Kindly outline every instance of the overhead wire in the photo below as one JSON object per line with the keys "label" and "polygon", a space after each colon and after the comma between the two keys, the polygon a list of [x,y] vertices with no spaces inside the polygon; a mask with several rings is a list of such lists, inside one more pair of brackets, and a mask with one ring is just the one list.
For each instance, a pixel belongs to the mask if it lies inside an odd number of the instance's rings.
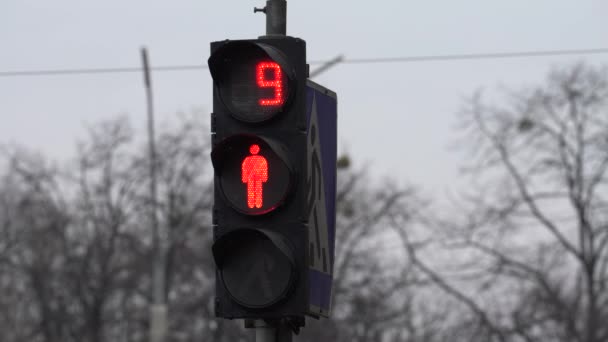
{"label": "overhead wire", "polygon": [[383,63],[435,61],[462,60],[488,59],[511,58],[530,57],[553,56],[573,55],[594,54],[604,54],[608,53],[608,48],[598,48],[595,49],[561,50],[546,50],[510,52],[488,53],[459,54],[441,55],[412,56],[377,58],[344,59],[341,63],[350,64],[360,64]]}
{"label": "overhead wire", "polygon": [[[485,53],[457,54],[431,55],[387,57],[365,58],[344,58],[340,60],[339,64],[367,64],[390,63],[404,63],[434,61],[467,60],[493,59],[508,58],[520,58],[550,56],[583,55],[608,54],[608,48],[595,48],[591,49],[573,49],[551,50],[538,50],[511,52]],[[0,71],[0,77],[41,76],[66,75],[81,75],[125,73],[141,72],[142,67],[107,67],[105,68],[90,68],[56,69],[23,70],[11,71]],[[153,71],[182,71],[208,69],[208,66],[204,64],[198,65],[172,65],[149,67]],[[313,60],[308,63],[315,65],[318,64],[325,64],[333,60]]]}

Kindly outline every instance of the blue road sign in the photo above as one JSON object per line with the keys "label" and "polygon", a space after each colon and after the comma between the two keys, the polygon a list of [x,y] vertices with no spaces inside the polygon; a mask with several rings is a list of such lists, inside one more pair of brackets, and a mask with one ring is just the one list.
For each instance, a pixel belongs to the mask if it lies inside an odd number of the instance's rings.
{"label": "blue road sign", "polygon": [[309,183],[308,208],[309,249],[308,253],[309,273],[309,315],[329,317],[331,310],[335,237],[336,178],[337,134],[337,98],[336,93],[309,80],[307,84],[307,122],[308,131],[307,140],[309,145],[308,152],[308,159],[307,182]]}

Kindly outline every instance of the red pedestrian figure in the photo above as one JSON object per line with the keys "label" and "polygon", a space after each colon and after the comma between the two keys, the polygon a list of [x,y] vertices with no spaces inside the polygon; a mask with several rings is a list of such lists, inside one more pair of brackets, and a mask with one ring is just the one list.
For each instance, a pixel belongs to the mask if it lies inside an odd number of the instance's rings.
{"label": "red pedestrian figure", "polygon": [[266,159],[262,156],[258,155],[260,148],[257,144],[252,144],[249,149],[251,155],[246,157],[243,161],[242,166],[242,182],[247,184],[247,202],[249,208],[261,208],[263,201],[263,189],[262,184],[268,180],[268,168]]}

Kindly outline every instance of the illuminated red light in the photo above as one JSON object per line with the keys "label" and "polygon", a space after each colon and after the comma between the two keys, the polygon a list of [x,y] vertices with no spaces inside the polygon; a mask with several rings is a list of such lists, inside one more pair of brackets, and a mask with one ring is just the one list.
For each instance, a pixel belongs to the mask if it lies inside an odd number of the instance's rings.
{"label": "illuminated red light", "polygon": [[268,167],[266,158],[262,156],[258,155],[260,148],[257,144],[252,144],[249,148],[250,155],[244,158],[241,166],[242,172],[242,182],[247,184],[247,204],[249,208],[261,208],[263,204],[263,183],[268,181]]}
{"label": "illuminated red light", "polygon": [[[262,106],[276,106],[284,104],[284,99],[282,75],[281,67],[275,62],[261,62],[256,65],[257,85],[261,88],[274,88],[274,98],[264,98],[259,100],[259,104]],[[273,70],[272,79],[266,79],[267,74],[266,69],[270,69]]]}

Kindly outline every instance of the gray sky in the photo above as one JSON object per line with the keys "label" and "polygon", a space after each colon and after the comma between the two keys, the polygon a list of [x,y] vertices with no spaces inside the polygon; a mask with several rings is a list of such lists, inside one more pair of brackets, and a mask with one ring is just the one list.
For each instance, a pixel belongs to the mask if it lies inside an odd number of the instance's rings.
{"label": "gray sky", "polygon": [[[288,4],[288,34],[307,40],[309,60],[328,59],[342,53],[348,58],[363,58],[540,50],[608,48],[608,0],[415,1],[291,0]],[[392,176],[400,181],[414,183],[428,191],[445,191],[454,180],[463,157],[448,148],[455,137],[456,114],[464,98],[480,86],[494,88],[503,84],[515,88],[540,82],[550,67],[584,60],[595,65],[608,61],[607,55],[354,65],[338,65],[315,80],[336,91],[339,97],[339,149],[350,153],[358,165],[367,164],[376,176]],[[255,38],[264,32],[264,16],[251,13],[254,6],[263,7],[264,0],[197,1],[109,0],[100,1],[64,0],[43,1],[25,0],[2,0],[0,7],[0,71],[85,68],[131,67],[140,65],[139,47],[148,46],[152,65],[200,64],[208,58],[209,42],[214,40]],[[0,77],[0,143],[19,143],[58,158],[71,156],[76,138],[84,136],[84,125],[126,113],[139,128],[145,128],[145,101],[141,73],[28,77]],[[153,73],[157,114],[161,121],[180,112],[202,107],[205,114],[211,111],[211,81],[207,70]]]}

